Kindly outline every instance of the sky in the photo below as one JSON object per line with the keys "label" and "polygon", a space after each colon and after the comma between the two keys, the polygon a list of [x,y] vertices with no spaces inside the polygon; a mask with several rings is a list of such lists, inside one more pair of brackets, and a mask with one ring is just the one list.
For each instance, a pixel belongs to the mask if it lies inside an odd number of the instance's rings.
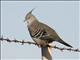
{"label": "sky", "polygon": [[[36,16],[36,17],[39,21],[44,23],[51,27],[51,28],[55,29],[59,36],[66,42],[71,45],[75,48],[79,48],[80,47],[79,44],[79,3],[77,2],[60,1],[50,1],[52,2],[48,1],[49,2],[42,1],[44,2],[38,1],[33,2],[31,1],[32,2],[26,1],[2,1],[1,4],[1,35],[3,35],[5,39],[6,38],[9,37],[7,38],[13,39],[15,38],[19,40],[23,40],[24,39],[26,41],[33,41],[30,36],[27,28],[27,24],[25,23],[24,22],[25,15],[32,9],[35,8],[35,9],[32,14]],[[41,58],[41,52],[40,48],[36,47],[38,46],[30,45],[23,45],[15,43],[2,42],[1,45],[1,54],[2,60],[10,60],[8,59],[17,60],[19,59],[24,60],[40,60]],[[65,60],[63,59],[70,60],[79,60],[79,53],[67,51],[63,51],[63,52],[59,50],[55,49],[53,49],[53,51],[52,55],[53,59],[58,60],[62,59]],[[57,42],[56,42],[52,44],[60,47],[67,47]]]}

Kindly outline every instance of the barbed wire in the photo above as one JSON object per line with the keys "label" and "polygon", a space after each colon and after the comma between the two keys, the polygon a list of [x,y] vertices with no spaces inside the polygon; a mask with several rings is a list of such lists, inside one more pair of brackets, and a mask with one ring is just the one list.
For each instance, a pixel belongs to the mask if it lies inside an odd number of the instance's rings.
{"label": "barbed wire", "polygon": [[[3,41],[1,42],[5,41],[11,43],[12,42],[17,43],[21,43],[22,45],[27,44],[29,44],[38,45],[34,42],[26,41],[22,40],[22,41],[16,39],[12,39],[0,37],[0,41]],[[76,48],[78,49],[70,48],[64,48],[66,47],[63,48],[55,46],[49,46],[49,47],[61,50],[61,51],[65,50],[77,52],[80,52],[80,49]]]}

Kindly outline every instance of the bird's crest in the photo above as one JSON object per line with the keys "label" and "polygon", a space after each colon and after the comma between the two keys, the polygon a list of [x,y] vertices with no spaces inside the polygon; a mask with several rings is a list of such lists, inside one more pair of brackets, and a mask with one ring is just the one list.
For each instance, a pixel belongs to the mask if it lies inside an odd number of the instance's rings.
{"label": "bird's crest", "polygon": [[27,13],[30,14],[31,14],[35,8],[34,8],[29,12]]}

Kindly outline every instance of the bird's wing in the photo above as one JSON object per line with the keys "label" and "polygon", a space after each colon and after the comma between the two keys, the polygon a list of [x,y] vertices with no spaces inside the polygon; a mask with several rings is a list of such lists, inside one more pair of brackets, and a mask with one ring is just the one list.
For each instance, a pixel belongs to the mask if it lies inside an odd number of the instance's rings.
{"label": "bird's wing", "polygon": [[52,41],[60,40],[60,38],[56,32],[56,31],[52,29],[52,28],[45,24],[41,23],[41,27],[42,27],[45,33],[41,38],[46,39],[48,39]]}

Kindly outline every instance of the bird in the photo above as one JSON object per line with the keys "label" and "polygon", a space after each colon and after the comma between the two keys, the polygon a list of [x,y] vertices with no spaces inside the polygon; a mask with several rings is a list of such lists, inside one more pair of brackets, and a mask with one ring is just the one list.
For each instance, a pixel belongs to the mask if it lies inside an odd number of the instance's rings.
{"label": "bird", "polygon": [[28,21],[27,22],[27,26],[31,37],[35,43],[41,47],[44,47],[49,45],[47,44],[54,42],[55,41],[60,43],[68,47],[72,48],[73,47],[60,38],[56,31],[47,25],[39,21],[36,16],[35,17],[32,13],[34,9],[33,9],[26,14],[24,22]]}

